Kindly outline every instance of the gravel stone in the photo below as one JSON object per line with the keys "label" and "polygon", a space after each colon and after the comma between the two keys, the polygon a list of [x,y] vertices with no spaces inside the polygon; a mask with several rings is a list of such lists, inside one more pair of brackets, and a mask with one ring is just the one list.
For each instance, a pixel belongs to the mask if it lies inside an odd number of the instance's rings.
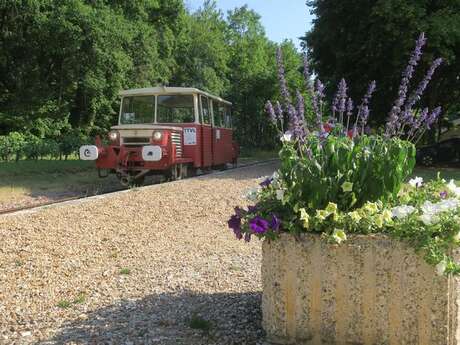
{"label": "gravel stone", "polygon": [[[226,223],[235,206],[248,204],[243,197],[245,189],[256,186],[261,177],[272,173],[277,167],[276,161],[265,164],[175,182],[145,187],[82,202],[45,208],[33,213],[0,216],[0,332],[0,344],[188,344],[192,345],[263,344],[264,333],[261,326],[261,284],[260,280],[261,244],[257,239],[249,243],[235,240]],[[200,319],[209,329],[191,329],[191,318]]]}

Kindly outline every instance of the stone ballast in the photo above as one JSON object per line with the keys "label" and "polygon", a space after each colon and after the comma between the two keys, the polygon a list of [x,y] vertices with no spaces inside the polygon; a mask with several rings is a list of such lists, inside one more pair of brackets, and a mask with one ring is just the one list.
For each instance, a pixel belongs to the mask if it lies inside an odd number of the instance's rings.
{"label": "stone ballast", "polygon": [[[317,345],[351,345],[455,345],[460,344],[460,334],[458,330],[459,302],[459,287],[458,278],[451,276],[440,276],[436,274],[436,269],[425,262],[424,258],[406,244],[384,235],[350,235],[346,241],[339,245],[329,243],[318,234],[303,234],[298,238],[286,233],[273,241],[264,240],[262,271],[263,295],[262,303],[263,325],[269,342],[276,344]],[[457,259],[459,253],[453,253]]]}

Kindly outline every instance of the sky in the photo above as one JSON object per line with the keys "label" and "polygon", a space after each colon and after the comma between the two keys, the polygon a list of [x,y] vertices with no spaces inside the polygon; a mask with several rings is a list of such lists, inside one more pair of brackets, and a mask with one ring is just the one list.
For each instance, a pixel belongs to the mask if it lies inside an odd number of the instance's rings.
{"label": "sky", "polygon": [[[300,41],[298,37],[303,36],[310,27],[312,18],[306,5],[306,0],[216,0],[218,7],[226,14],[228,10],[245,5],[254,10],[261,16],[261,21],[266,31],[268,37],[273,41],[280,42],[287,38],[292,40],[300,50]],[[204,0],[185,0],[186,6],[193,11],[197,9],[203,4]]]}

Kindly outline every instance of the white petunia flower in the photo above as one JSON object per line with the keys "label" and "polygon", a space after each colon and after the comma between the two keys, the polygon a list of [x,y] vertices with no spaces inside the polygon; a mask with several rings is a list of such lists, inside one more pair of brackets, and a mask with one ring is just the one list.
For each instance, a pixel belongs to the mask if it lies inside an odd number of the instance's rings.
{"label": "white petunia flower", "polygon": [[460,187],[458,187],[455,183],[453,179],[452,178],[448,184],[447,183],[447,188],[458,197],[460,197]]}
{"label": "white petunia flower", "polygon": [[246,191],[244,195],[245,198],[251,201],[256,201],[258,196],[259,190],[260,192],[260,187],[254,187],[256,188],[252,188]]}
{"label": "white petunia flower", "polygon": [[281,140],[283,142],[288,142],[292,141],[292,138],[293,136],[291,132],[288,131],[286,132],[282,135]]}
{"label": "white petunia flower", "polygon": [[435,204],[434,204],[430,201],[426,201],[422,204],[421,209],[424,214],[428,214],[432,215],[438,213],[439,211],[439,205]]}
{"label": "white petunia flower", "polygon": [[460,240],[460,232],[459,232],[453,237],[455,241],[459,242]]}
{"label": "white petunia flower", "polygon": [[277,200],[278,200],[282,201],[284,197],[284,189],[277,189],[276,192],[276,196]]}
{"label": "white petunia flower", "polygon": [[420,216],[419,219],[426,225],[431,225],[436,222],[438,221],[438,217],[433,214],[431,214],[427,213]]}
{"label": "white petunia flower", "polygon": [[436,265],[436,271],[438,275],[442,276],[444,273],[446,269],[447,265],[446,261],[444,260],[442,261]]}
{"label": "white petunia flower", "polygon": [[415,207],[408,205],[401,205],[403,206],[394,207],[392,210],[391,208],[392,216],[397,218],[399,219],[402,219],[413,213],[416,209]]}
{"label": "white petunia flower", "polygon": [[412,179],[407,183],[413,187],[417,187],[415,188],[422,186],[423,182],[423,178],[421,177],[416,177]]}
{"label": "white petunia flower", "polygon": [[454,209],[460,206],[460,202],[458,199],[454,199],[450,198],[452,199],[447,199],[440,202],[436,204],[440,212],[447,211]]}

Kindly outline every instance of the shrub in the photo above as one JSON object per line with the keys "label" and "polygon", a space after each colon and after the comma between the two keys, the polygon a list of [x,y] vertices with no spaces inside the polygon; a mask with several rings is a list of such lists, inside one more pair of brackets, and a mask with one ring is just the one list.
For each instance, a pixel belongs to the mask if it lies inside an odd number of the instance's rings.
{"label": "shrub", "polygon": [[18,132],[12,132],[5,136],[0,136],[0,157],[6,161],[10,159],[14,154],[16,160],[20,159],[22,152],[26,144],[26,140],[24,135]]}

